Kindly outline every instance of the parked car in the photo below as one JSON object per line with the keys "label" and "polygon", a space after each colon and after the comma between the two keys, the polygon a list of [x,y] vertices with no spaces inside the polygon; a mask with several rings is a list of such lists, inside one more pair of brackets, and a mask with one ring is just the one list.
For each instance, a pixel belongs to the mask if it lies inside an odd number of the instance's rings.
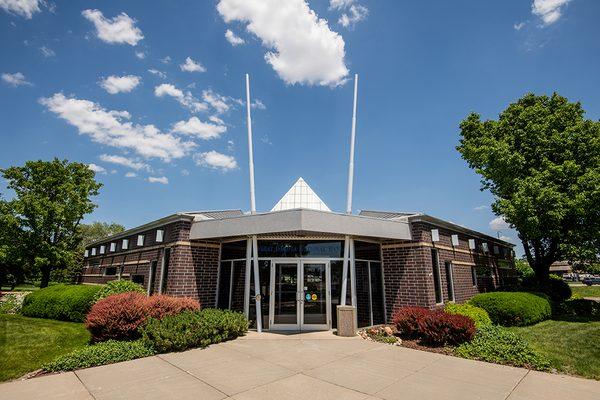
{"label": "parked car", "polygon": [[596,285],[600,285],[600,277],[589,277],[584,279],[583,278],[583,283],[589,286]]}

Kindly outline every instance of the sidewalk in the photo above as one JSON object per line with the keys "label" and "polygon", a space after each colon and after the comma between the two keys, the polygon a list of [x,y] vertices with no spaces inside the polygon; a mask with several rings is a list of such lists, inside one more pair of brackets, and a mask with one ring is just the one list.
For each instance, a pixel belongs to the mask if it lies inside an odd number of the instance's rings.
{"label": "sidewalk", "polygon": [[0,390],[0,399],[200,399],[204,400],[221,399],[350,399],[436,399],[487,399],[600,400],[600,382],[468,360],[366,341],[360,338],[339,338],[326,331],[292,335],[250,332],[246,337],[206,348],[167,354],[73,372],[2,384]]}

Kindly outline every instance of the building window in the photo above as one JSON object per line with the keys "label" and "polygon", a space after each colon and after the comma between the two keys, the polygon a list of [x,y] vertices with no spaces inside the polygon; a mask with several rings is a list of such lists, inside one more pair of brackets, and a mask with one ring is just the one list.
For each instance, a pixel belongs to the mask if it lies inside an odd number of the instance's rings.
{"label": "building window", "polygon": [[431,233],[432,242],[435,242],[439,241],[439,230],[437,229],[433,229],[432,228]]}
{"label": "building window", "polygon": [[143,286],[144,284],[144,275],[134,275],[131,277],[131,281],[135,283],[139,284]]}
{"label": "building window", "polygon": [[475,250],[476,248],[476,244],[475,239],[470,239],[468,240],[469,244],[469,248],[472,250]]}
{"label": "building window", "polygon": [[164,238],[164,230],[162,229],[158,229],[156,232],[156,242],[159,243],[163,242]]}
{"label": "building window", "polygon": [[157,265],[157,260],[152,260],[150,265],[149,274],[149,281],[147,291],[147,295],[149,296],[153,294],[154,292],[154,285],[156,273]]}
{"label": "building window", "polygon": [[105,245],[101,245],[100,248],[100,254],[105,254],[106,247]]}
{"label": "building window", "polygon": [[442,291],[441,284],[441,276],[439,266],[439,257],[437,249],[432,249],[431,252],[432,261],[433,277],[434,282],[435,298],[436,304],[440,304],[443,303]]}
{"label": "building window", "polygon": [[137,246],[143,246],[144,244],[144,236],[145,235],[141,234],[137,236]]}
{"label": "building window", "polygon": [[122,250],[127,250],[128,248],[129,240],[127,239],[123,239],[122,244]]}
{"label": "building window", "polygon": [[113,242],[111,243],[110,244],[110,252],[115,252],[116,250],[116,244],[117,243]]}
{"label": "building window", "polygon": [[89,250],[87,249],[85,249],[84,253],[84,257],[88,257],[89,254]]}
{"label": "building window", "polygon": [[496,245],[494,245],[493,250],[494,250],[494,254],[499,254],[500,252],[500,250],[498,246]]}
{"label": "building window", "polygon": [[482,243],[482,250],[484,253],[488,253],[489,252],[489,248],[488,243]]}
{"label": "building window", "polygon": [[116,267],[107,267],[105,270],[105,271],[104,275],[108,276],[112,276],[116,275],[117,269]]}
{"label": "building window", "polygon": [[446,263],[445,261],[445,268],[447,284],[448,297],[449,301],[455,301],[454,287],[453,276],[453,266],[452,262],[447,261]]}
{"label": "building window", "polygon": [[96,248],[92,248],[91,251],[91,255],[94,256],[96,255],[96,250],[97,252]]}
{"label": "building window", "polygon": [[451,236],[452,244],[454,247],[458,247],[459,245],[459,239],[458,235],[455,234]]}
{"label": "building window", "polygon": [[471,270],[472,282],[473,286],[477,286],[477,274],[476,269],[473,265],[471,268]]}

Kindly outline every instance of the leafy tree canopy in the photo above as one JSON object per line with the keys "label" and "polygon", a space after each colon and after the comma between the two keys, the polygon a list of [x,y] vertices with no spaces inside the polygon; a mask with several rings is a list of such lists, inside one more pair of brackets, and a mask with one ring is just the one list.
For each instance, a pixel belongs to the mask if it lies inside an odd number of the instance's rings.
{"label": "leafy tree canopy", "polygon": [[79,227],[79,234],[81,237],[83,246],[98,241],[107,237],[124,231],[125,227],[117,223],[111,222],[113,223],[99,222],[96,221],[90,224],[81,224]]}
{"label": "leafy tree canopy", "polygon": [[504,110],[497,120],[482,121],[478,114],[472,113],[460,123],[461,137],[460,144],[457,148],[470,167],[482,176],[482,190],[489,189],[496,199],[491,208],[498,215],[502,215],[518,232],[528,261],[539,280],[547,279],[550,265],[556,260],[587,261],[597,259],[600,252],[600,122],[586,119],[580,102],[572,103],[555,92],[551,97],[528,94]]}

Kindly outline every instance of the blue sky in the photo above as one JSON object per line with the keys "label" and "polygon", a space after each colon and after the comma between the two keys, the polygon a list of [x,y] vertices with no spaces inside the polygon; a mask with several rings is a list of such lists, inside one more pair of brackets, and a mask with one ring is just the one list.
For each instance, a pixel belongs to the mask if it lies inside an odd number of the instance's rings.
{"label": "blue sky", "polygon": [[[492,119],[511,102],[530,91],[544,95],[556,91],[574,101],[582,101],[590,119],[600,119],[600,24],[600,2],[594,0],[422,1],[317,0],[130,1],[46,2],[34,0],[1,0],[0,5],[0,117],[0,167],[23,164],[26,160],[57,157],[92,164],[104,186],[97,200],[98,209],[85,220],[114,221],[132,227],[177,211],[237,208],[248,210],[248,177],[244,95],[244,73],[251,75],[257,204],[259,210],[268,211],[301,175],[333,210],[344,211],[352,100],[352,75],[360,74],[355,172],[354,209],[420,211],[496,235],[490,223],[495,217],[489,207],[493,197],[479,190],[479,179],[454,150],[459,138],[459,122],[472,110]],[[503,228],[501,235],[516,238],[516,233]]]}

